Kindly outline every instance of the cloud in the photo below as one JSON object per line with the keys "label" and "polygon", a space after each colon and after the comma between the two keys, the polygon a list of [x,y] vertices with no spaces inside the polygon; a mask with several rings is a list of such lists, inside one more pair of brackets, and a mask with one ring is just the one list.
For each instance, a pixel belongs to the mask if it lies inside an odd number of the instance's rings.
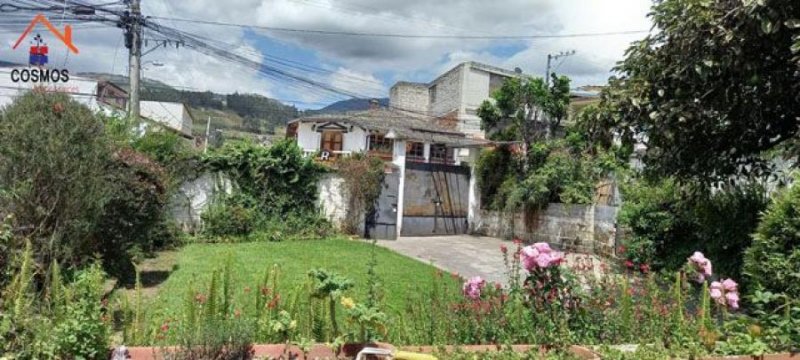
{"label": "cloud", "polygon": [[[565,34],[641,30],[651,28],[646,16],[651,0],[508,0],[496,1],[474,0],[225,0],[199,0],[179,2],[164,0],[148,0],[143,3],[144,14],[161,17],[174,17],[274,27],[372,33],[512,35],[531,34]],[[340,89],[370,96],[387,96],[387,86],[398,80],[428,81],[461,61],[479,61],[511,69],[519,67],[529,74],[544,75],[547,54],[574,49],[577,54],[553,63],[553,69],[572,78],[574,85],[605,83],[612,66],[622,58],[625,49],[631,41],[641,38],[645,34],[595,37],[521,40],[516,41],[339,36],[260,30],[245,31],[236,27],[212,26],[159,19],[150,19],[156,22],[202,36],[220,46],[257,61],[263,61],[264,54],[282,56],[256,40],[266,37],[313,54],[311,66],[325,70],[299,74]],[[157,49],[143,59],[160,61],[166,66],[145,70],[145,76],[173,85],[220,92],[249,92],[311,102],[335,100],[321,91],[265,77],[253,70],[187,49]],[[68,65],[71,71],[115,72],[123,73],[127,66],[127,51],[122,42],[121,29],[110,27],[99,29],[94,25],[75,25],[74,36],[82,54],[69,56]],[[24,20],[0,22],[0,45],[15,40],[24,27]],[[0,52],[1,60],[26,62],[27,55],[25,50],[13,51],[4,45]],[[67,56],[63,49],[52,47],[51,64],[60,62]],[[148,33],[147,37],[159,38],[158,34]],[[25,17],[15,14],[17,20]]]}

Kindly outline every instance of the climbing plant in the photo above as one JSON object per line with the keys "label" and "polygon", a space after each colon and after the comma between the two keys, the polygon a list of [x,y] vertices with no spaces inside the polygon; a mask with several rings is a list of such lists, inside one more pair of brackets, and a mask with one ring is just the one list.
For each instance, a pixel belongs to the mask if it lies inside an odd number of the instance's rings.
{"label": "climbing plant", "polygon": [[360,153],[338,159],[335,164],[338,174],[343,178],[342,191],[345,195],[348,209],[342,230],[351,234],[356,234],[365,215],[371,214],[375,209],[376,203],[381,192],[384,178],[384,165],[381,159],[367,156]]}

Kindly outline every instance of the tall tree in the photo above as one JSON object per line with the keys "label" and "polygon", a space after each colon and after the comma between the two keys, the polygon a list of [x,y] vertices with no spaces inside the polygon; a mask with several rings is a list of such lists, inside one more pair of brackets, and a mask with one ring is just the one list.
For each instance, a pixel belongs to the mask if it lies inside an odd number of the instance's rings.
{"label": "tall tree", "polygon": [[492,96],[493,101],[484,101],[479,109],[477,114],[482,118],[481,127],[495,140],[521,141],[523,145],[523,158],[527,161],[528,150],[534,142],[550,138],[566,115],[569,102],[569,77],[553,75],[549,85],[542,78],[518,77],[508,79],[503,84]]}
{"label": "tall tree", "polygon": [[762,156],[766,151],[795,140],[800,122],[800,69],[797,54],[800,48],[800,4],[797,0],[662,0],[655,3],[650,14],[655,32],[628,48],[625,59],[617,67],[618,77],[611,80],[612,85],[604,100],[611,102],[617,128],[628,135],[635,134],[648,146],[644,159],[650,173],[656,175],[673,175],[710,184],[739,175],[757,175],[769,172],[768,162]]}

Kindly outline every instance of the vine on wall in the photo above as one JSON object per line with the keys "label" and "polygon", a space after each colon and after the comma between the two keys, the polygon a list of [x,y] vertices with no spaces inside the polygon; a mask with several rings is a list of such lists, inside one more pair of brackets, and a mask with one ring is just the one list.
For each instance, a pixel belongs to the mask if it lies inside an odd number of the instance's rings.
{"label": "vine on wall", "polygon": [[347,157],[342,157],[336,161],[335,166],[339,174],[343,178],[342,191],[345,196],[348,210],[343,225],[343,231],[349,234],[357,234],[366,215],[372,213],[375,209],[376,203],[380,195],[385,174],[383,161],[379,158],[369,157],[362,153],[358,153]]}

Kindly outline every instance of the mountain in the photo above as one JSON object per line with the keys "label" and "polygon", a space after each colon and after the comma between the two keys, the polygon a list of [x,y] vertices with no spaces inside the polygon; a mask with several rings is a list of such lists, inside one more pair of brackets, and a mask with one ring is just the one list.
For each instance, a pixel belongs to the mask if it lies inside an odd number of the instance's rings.
{"label": "mountain", "polygon": [[[205,134],[207,120],[211,118],[212,130],[221,129],[225,134],[242,135],[270,134],[285,127],[288,121],[299,116],[299,112],[294,106],[286,105],[277,100],[254,94],[219,94],[208,91],[199,91],[183,90],[155,80],[143,79],[142,84],[141,96],[142,100],[170,102],[180,102],[187,105],[195,120],[193,130],[196,135]],[[82,73],[78,76],[109,81],[128,91],[129,83],[127,76],[101,73]]]}
{"label": "mountain", "polygon": [[[355,99],[351,99],[339,101],[329,105],[321,109],[309,111],[315,113],[329,113],[353,111],[368,110],[370,105],[369,102],[373,99],[363,98],[359,98]],[[382,107],[387,107],[389,103],[389,98],[381,98],[377,99]]]}

